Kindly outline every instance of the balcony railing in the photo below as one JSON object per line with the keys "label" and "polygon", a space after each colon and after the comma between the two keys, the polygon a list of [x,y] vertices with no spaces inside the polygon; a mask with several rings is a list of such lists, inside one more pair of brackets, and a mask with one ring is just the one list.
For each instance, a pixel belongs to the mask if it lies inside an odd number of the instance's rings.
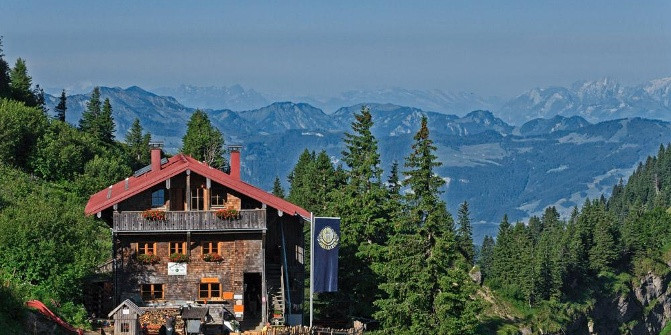
{"label": "balcony railing", "polygon": [[113,220],[113,227],[116,232],[135,232],[158,231],[202,231],[211,230],[215,231],[238,230],[261,230],[266,228],[266,211],[263,209],[255,209],[251,210],[240,210],[238,218],[226,219],[219,219],[216,215],[216,211],[166,211],[165,220],[151,220],[143,218],[141,211],[127,211],[114,213]]}

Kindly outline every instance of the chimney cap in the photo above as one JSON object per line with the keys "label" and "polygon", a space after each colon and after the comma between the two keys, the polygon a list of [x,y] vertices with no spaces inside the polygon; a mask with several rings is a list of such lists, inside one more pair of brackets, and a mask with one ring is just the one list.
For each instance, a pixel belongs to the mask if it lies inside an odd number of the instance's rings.
{"label": "chimney cap", "polygon": [[153,142],[149,142],[149,147],[152,149],[160,149],[164,147],[164,141],[151,141]]}
{"label": "chimney cap", "polygon": [[242,147],[242,145],[238,144],[230,144],[232,145],[228,145],[227,148],[231,151],[240,151],[240,150]]}

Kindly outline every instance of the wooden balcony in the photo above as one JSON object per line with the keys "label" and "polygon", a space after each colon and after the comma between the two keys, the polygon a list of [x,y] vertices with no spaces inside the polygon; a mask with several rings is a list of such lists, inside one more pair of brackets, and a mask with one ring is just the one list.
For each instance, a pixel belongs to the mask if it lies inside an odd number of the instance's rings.
{"label": "wooden balcony", "polygon": [[167,211],[165,220],[150,220],[142,218],[142,212],[136,211],[115,212],[113,215],[113,228],[115,232],[159,232],[182,231],[212,231],[261,230],[266,229],[266,211],[263,209],[255,209],[251,210],[241,210],[238,217],[233,219],[220,219],[216,217],[216,211]]}

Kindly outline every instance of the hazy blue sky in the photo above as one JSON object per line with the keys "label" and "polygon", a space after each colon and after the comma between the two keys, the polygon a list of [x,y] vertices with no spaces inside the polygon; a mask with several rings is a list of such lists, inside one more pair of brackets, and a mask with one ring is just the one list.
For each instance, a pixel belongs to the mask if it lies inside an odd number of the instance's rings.
{"label": "hazy blue sky", "polygon": [[315,1],[235,2],[213,1],[0,1],[0,35],[4,35],[5,58],[12,64],[17,57],[25,58],[34,81],[46,87],[74,88],[88,85],[160,87],[182,84],[229,86],[236,83],[264,92],[301,95],[334,94],[347,90],[395,87],[473,92],[485,95],[515,95],[536,86],[567,85],[575,81],[609,76],[628,84],[671,75],[671,1],[406,1]]}

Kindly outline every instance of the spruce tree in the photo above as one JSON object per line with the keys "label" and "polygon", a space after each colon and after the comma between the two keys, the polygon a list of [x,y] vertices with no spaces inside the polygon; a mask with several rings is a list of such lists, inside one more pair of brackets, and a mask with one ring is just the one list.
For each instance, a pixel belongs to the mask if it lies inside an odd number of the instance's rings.
{"label": "spruce tree", "polygon": [[99,138],[103,143],[110,144],[114,144],[114,139],[115,123],[112,114],[112,107],[110,103],[109,98],[106,98],[103,104],[102,111],[98,120],[97,121],[97,126],[99,130],[97,131]]}
{"label": "spruce tree", "polygon": [[25,62],[22,58],[18,58],[14,66],[9,73],[11,94],[12,99],[24,102],[28,106],[33,107],[37,106],[37,100],[32,89],[32,79],[28,74]]}
{"label": "spruce tree", "polygon": [[7,98],[11,97],[10,77],[9,74],[10,69],[9,65],[4,58],[2,43],[2,36],[0,36],[0,98]]}
{"label": "spruce tree", "polygon": [[273,186],[272,194],[278,197],[283,198],[285,197],[285,192],[281,184],[280,180],[278,176],[276,176]]}
{"label": "spruce tree", "polygon": [[56,119],[62,121],[60,122],[65,122],[66,118],[66,112],[67,108],[66,104],[67,98],[65,92],[65,90],[63,89],[60,96],[58,105],[55,107],[56,115]]}
{"label": "spruce tree", "polygon": [[478,262],[483,277],[486,281],[488,279],[491,273],[492,261],[494,251],[495,243],[494,239],[490,236],[486,235],[483,240],[483,243],[480,249],[479,257]]}
{"label": "spruce tree", "polygon": [[221,170],[226,163],[223,156],[224,151],[224,139],[222,133],[215,127],[211,123],[206,113],[198,109],[192,115],[187,125],[187,131],[183,138],[183,143],[182,152],[191,156],[198,160],[203,161],[209,165]]}
{"label": "spruce tree", "polygon": [[411,153],[406,160],[405,166],[408,170],[403,173],[408,177],[403,184],[411,190],[406,197],[404,216],[391,237],[385,255],[385,263],[377,268],[384,276],[384,281],[380,286],[386,294],[384,298],[375,302],[380,309],[375,315],[385,328],[396,333],[429,334],[474,334],[477,320],[478,303],[471,298],[475,291],[474,283],[468,277],[466,264],[463,257],[457,252],[453,220],[446,209],[446,205],[439,197],[444,181],[435,175],[434,169],[440,166],[434,153],[435,149],[429,137],[427,119],[423,117],[420,131],[415,135]]}
{"label": "spruce tree", "polygon": [[389,220],[392,211],[387,190],[381,181],[380,157],[378,150],[377,141],[371,132],[373,122],[370,110],[366,107],[362,107],[361,111],[354,115],[355,120],[352,124],[352,131],[345,134],[345,149],[342,154],[347,167],[345,171],[346,185],[338,188],[329,194],[329,205],[326,212],[331,215],[341,217],[340,274],[339,287],[343,288],[335,295],[330,306],[334,308],[333,313],[344,311],[345,316],[354,316],[371,317],[374,311],[373,303],[381,294],[378,288],[379,277],[372,269],[380,259],[382,248],[387,242],[387,236],[391,227]]}
{"label": "spruce tree", "polygon": [[288,177],[289,185],[289,193],[287,199],[293,203],[298,205],[312,212],[316,211],[316,206],[312,201],[310,188],[311,186],[311,178],[313,177],[314,161],[315,159],[314,152],[311,153],[306,147],[299,157],[297,162]]}
{"label": "spruce tree", "polygon": [[473,243],[472,234],[472,228],[470,220],[470,215],[468,203],[465,200],[460,206],[458,213],[458,228],[456,237],[457,237],[458,248],[461,253],[465,257],[468,264],[474,264],[475,251]]}
{"label": "spruce tree", "polygon": [[86,110],[82,113],[82,117],[79,122],[79,126],[80,130],[88,133],[98,138],[100,138],[96,135],[97,131],[97,123],[102,111],[101,107],[102,107],[100,99],[100,89],[96,85],[92,92],[89,100],[86,104]]}
{"label": "spruce tree", "polygon": [[150,155],[149,144],[151,140],[151,133],[143,133],[143,129],[138,118],[136,118],[127,133],[126,132],[125,140],[128,150],[128,155],[130,159],[132,169],[136,170],[150,163]]}
{"label": "spruce tree", "polygon": [[398,168],[398,163],[397,161],[393,161],[390,172],[390,175],[387,181],[387,186],[391,195],[399,195],[400,193],[401,184],[400,182]]}

